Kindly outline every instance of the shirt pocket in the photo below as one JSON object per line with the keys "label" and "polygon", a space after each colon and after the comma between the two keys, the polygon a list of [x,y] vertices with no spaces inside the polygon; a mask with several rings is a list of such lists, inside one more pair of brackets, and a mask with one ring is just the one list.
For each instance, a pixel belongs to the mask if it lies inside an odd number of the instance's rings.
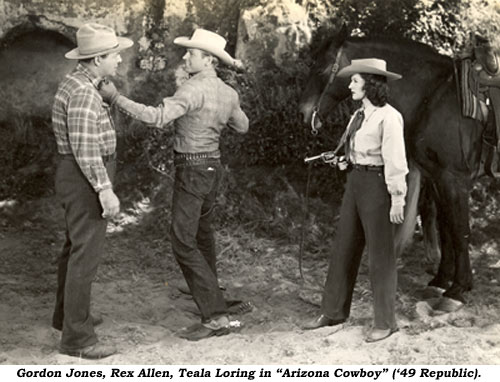
{"label": "shirt pocket", "polygon": [[374,124],[369,124],[364,128],[358,131],[355,138],[355,149],[358,155],[365,156],[372,156],[381,154],[382,136],[382,132],[381,128],[380,123],[372,123]]}

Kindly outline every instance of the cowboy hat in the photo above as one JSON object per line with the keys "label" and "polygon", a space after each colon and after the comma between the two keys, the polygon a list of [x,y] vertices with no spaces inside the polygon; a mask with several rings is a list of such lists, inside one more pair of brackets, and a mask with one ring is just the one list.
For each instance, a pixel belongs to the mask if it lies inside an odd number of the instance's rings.
{"label": "cowboy hat", "polygon": [[66,59],[85,59],[120,51],[133,45],[133,41],[127,38],[121,37],[117,37],[114,30],[109,27],[95,23],[88,23],[80,27],[76,34],[77,44],[77,48],[70,51],[65,54]]}
{"label": "cowboy hat", "polygon": [[388,81],[397,80],[402,78],[402,75],[388,71],[387,72],[386,65],[386,61],[381,59],[371,58],[365,59],[352,59],[351,64],[341,69],[338,73],[338,77],[349,77],[357,73],[365,73],[381,75],[386,77]]}
{"label": "cowboy hat", "polygon": [[193,48],[202,50],[217,57],[227,65],[234,66],[236,60],[232,57],[224,50],[227,42],[225,38],[213,32],[203,29],[196,29],[191,37],[191,38],[184,36],[178,37],[174,39],[174,44],[189,48]]}

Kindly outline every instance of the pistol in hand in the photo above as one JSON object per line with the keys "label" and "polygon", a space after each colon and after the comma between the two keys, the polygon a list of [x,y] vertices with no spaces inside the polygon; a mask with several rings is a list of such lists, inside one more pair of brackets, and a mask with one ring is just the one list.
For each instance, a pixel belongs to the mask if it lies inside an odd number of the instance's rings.
{"label": "pistol in hand", "polygon": [[337,166],[338,157],[337,157],[335,152],[333,151],[327,151],[315,156],[310,157],[306,157],[304,160],[305,163],[307,163],[320,159],[325,163],[327,163],[333,166]]}

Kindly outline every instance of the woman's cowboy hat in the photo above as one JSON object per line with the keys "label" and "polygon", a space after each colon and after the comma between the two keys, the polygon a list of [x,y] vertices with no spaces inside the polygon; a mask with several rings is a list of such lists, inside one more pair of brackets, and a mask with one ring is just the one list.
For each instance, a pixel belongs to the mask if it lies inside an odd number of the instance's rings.
{"label": "woman's cowboy hat", "polygon": [[184,36],[178,37],[174,40],[174,44],[189,48],[193,48],[202,50],[217,57],[227,65],[234,66],[236,60],[232,57],[224,50],[227,42],[225,38],[213,32],[203,29],[196,29],[190,39]]}
{"label": "woman's cowboy hat", "polygon": [[114,30],[109,27],[95,23],[89,23],[84,25],[76,32],[77,46],[78,47],[70,51],[64,56],[68,59],[85,59],[120,51],[133,45],[133,41],[127,38],[121,37],[117,37]]}
{"label": "woman's cowboy hat", "polygon": [[367,73],[381,75],[386,77],[388,81],[397,80],[402,78],[402,75],[395,73],[387,71],[386,66],[386,61],[381,59],[371,58],[366,59],[352,59],[351,64],[341,69],[338,73],[338,77],[349,77],[357,73]]}

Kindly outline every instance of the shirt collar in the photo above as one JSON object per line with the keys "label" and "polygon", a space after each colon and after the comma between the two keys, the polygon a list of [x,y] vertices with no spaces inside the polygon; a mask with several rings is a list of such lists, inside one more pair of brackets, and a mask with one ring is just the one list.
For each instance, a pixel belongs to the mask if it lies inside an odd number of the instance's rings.
{"label": "shirt collar", "polygon": [[364,112],[365,120],[368,120],[371,116],[379,107],[372,105],[366,105],[368,106],[363,106],[358,110],[362,110]]}
{"label": "shirt collar", "polygon": [[94,86],[97,89],[100,82],[101,82],[102,78],[103,77],[99,77],[94,74],[87,68],[82,64],[78,63],[76,68],[76,72],[77,71],[81,72],[84,76],[88,78],[89,80]]}
{"label": "shirt collar", "polygon": [[191,79],[198,78],[200,79],[205,78],[216,77],[217,75],[214,68],[207,68],[195,74],[191,77]]}
{"label": "shirt collar", "polygon": [[377,107],[371,104],[369,104],[365,106],[364,104],[361,108],[363,110],[364,110],[365,113],[369,113],[374,111]]}

